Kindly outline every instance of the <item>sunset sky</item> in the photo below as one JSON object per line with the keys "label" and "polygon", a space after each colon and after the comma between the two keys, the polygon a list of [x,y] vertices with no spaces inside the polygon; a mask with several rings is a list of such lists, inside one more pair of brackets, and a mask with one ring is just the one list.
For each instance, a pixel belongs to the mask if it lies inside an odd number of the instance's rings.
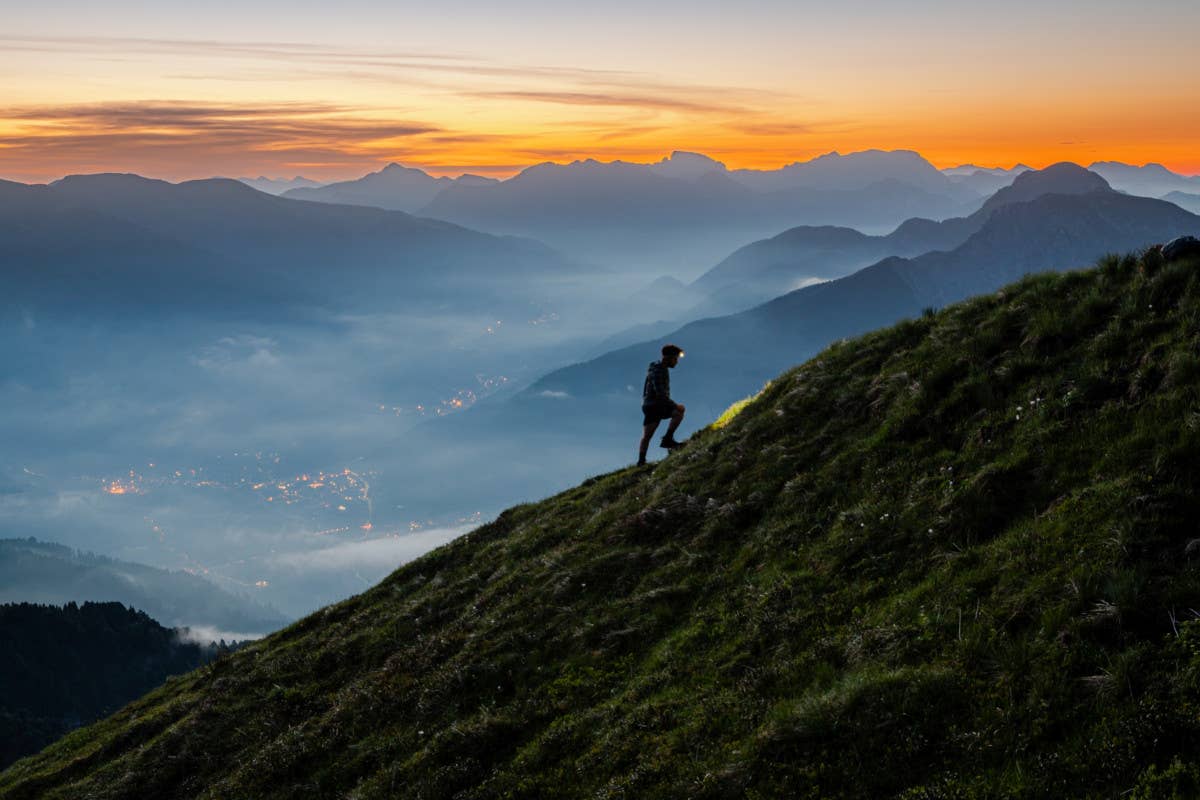
{"label": "sunset sky", "polygon": [[568,3],[513,0],[504,3],[275,0],[206,3],[57,0],[29,4],[0,0],[0,178],[39,182],[78,172],[127,171],[171,179],[227,175],[307,176],[327,180],[361,175],[393,160],[445,175],[466,171],[503,176],[532,163],[580,158],[655,160],[677,148],[704,152],[734,167],[774,167],[827,152],[873,148],[917,150],[941,167],[964,163],[1043,166],[1058,160],[1159,162],[1186,174],[1200,173],[1200,50],[1189,40],[1200,27],[1200,3],[1190,0],[977,4],[923,0],[902,2],[646,2]]}

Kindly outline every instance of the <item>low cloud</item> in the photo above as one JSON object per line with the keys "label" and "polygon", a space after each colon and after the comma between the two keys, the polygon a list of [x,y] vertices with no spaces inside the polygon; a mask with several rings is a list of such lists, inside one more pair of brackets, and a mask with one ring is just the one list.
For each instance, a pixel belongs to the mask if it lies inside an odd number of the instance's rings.
{"label": "low cloud", "polygon": [[471,526],[430,529],[391,537],[344,543],[317,550],[305,550],[275,556],[275,566],[307,572],[331,572],[362,569],[373,570],[396,568],[446,543],[471,530]]}
{"label": "low cloud", "polygon": [[256,375],[260,370],[274,368],[282,363],[276,352],[277,342],[271,338],[244,334],[239,336],[222,337],[216,344],[202,349],[199,355],[194,357],[194,363],[202,369],[219,372],[230,373],[247,369]]}
{"label": "low cloud", "polygon": [[203,645],[219,642],[223,640],[227,643],[258,640],[262,638],[267,634],[259,632],[239,632],[222,630],[213,626],[201,625],[191,625],[176,629],[178,637],[181,641]]}
{"label": "low cloud", "polygon": [[540,392],[538,396],[553,399],[568,399],[571,395],[565,391],[547,389]]}

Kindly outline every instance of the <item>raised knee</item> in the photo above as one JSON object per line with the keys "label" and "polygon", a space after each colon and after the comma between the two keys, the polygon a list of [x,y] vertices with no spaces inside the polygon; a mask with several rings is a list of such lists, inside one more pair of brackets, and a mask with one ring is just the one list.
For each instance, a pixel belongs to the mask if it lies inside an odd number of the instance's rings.
{"label": "raised knee", "polygon": [[684,405],[678,403],[676,407],[676,412],[679,416],[683,416],[686,410]]}

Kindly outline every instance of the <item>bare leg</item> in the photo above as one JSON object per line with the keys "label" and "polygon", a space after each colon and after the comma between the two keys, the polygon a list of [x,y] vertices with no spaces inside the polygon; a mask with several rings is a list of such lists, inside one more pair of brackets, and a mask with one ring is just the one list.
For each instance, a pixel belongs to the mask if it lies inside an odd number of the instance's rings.
{"label": "bare leg", "polygon": [[671,417],[671,421],[664,438],[668,440],[673,440],[675,431],[678,429],[684,417],[685,411],[685,407],[681,404],[677,404],[675,411]]}
{"label": "bare leg", "polygon": [[639,457],[638,464],[644,463],[650,442],[660,422],[656,420],[651,424],[644,425],[643,434],[639,447]]}

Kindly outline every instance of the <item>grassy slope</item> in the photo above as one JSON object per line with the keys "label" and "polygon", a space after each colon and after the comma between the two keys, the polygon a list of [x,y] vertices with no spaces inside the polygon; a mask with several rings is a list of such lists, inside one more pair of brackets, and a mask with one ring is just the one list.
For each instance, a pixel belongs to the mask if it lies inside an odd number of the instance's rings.
{"label": "grassy slope", "polygon": [[397,571],[380,585],[167,686],[0,775],[3,797],[828,797],[1118,797],[1192,796],[1200,776],[1200,622],[1200,575],[1192,554],[1200,515],[1200,264],[1177,264],[1145,277],[1133,259],[1111,260],[1095,271],[1034,277],[1005,290],[832,348],[775,381],[738,415],[654,469],[622,469],[545,501],[510,509],[500,519]]}

